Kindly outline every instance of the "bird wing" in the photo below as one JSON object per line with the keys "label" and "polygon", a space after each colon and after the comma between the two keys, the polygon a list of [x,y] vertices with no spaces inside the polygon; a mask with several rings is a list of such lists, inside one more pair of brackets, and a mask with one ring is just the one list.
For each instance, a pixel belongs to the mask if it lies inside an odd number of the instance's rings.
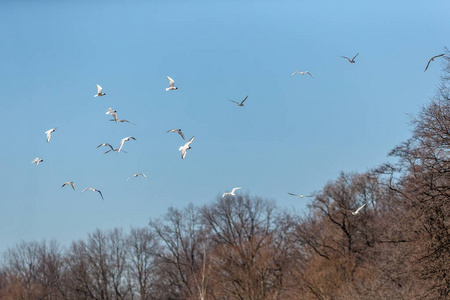
{"label": "bird wing", "polygon": [[82,192],[84,192],[89,189],[93,190],[93,188],[89,187],[85,188]]}
{"label": "bird wing", "polygon": [[231,192],[232,194],[237,190],[242,189],[242,187],[235,187],[237,188],[233,188]]}
{"label": "bird wing", "polygon": [[97,191],[99,193],[102,199],[103,200],[104,200],[103,196],[100,190],[94,190]]}
{"label": "bird wing", "polygon": [[365,203],[355,211],[355,215],[356,214],[367,204]]}
{"label": "bird wing", "polygon": [[314,76],[308,71],[305,72],[305,73],[310,75],[312,77]]}
{"label": "bird wing", "polygon": [[187,148],[183,148],[182,151],[182,157],[181,155],[182,159],[184,159],[187,153]]}
{"label": "bird wing", "polygon": [[98,85],[96,85],[98,90],[98,94],[101,94],[102,92],[102,87],[97,84]]}
{"label": "bird wing", "polygon": [[136,140],[134,137],[130,136],[130,137],[127,138],[131,139]]}
{"label": "bird wing", "polygon": [[432,60],[431,58],[428,62],[426,67],[424,71],[425,72],[428,68]]}
{"label": "bird wing", "polygon": [[169,80],[170,87],[174,87],[174,80],[168,76],[167,77],[168,81]]}
{"label": "bird wing", "polygon": [[300,195],[288,192],[289,195],[296,196],[300,196]]}
{"label": "bird wing", "polygon": [[119,153],[126,139],[125,137],[123,140],[122,138],[120,145],[118,149],[118,151]]}
{"label": "bird wing", "polygon": [[47,139],[47,141],[48,143],[51,137],[52,130],[48,130],[47,132],[46,130]]}
{"label": "bird wing", "polygon": [[73,189],[74,190],[76,190],[75,186],[73,182],[69,182],[69,183]]}
{"label": "bird wing", "polygon": [[351,59],[353,60],[360,54],[358,53]]}
{"label": "bird wing", "polygon": [[351,60],[347,57],[343,56],[339,56],[346,59],[350,62]]}
{"label": "bird wing", "polygon": [[227,99],[230,101],[235,103],[239,105],[240,103],[233,100]]}
{"label": "bird wing", "polygon": [[177,130],[178,134],[185,140],[185,139],[184,135],[181,130]]}
{"label": "bird wing", "polygon": [[222,198],[229,194],[230,193],[224,193],[222,197]]}
{"label": "bird wing", "polygon": [[194,140],[194,136],[183,146],[187,148],[188,146],[189,148],[189,146],[193,141]]}
{"label": "bird wing", "polygon": [[130,123],[131,124],[136,125],[136,124],[127,120],[122,119],[118,121]]}
{"label": "bird wing", "polygon": [[291,77],[292,76],[300,72],[301,71],[296,71],[293,73],[292,73]]}
{"label": "bird wing", "polygon": [[147,176],[145,174],[141,173],[138,174],[146,178]]}
{"label": "bird wing", "polygon": [[446,54],[441,54],[433,57],[432,58],[432,59],[443,56]]}
{"label": "bird wing", "polygon": [[248,94],[245,98],[245,100],[244,98],[240,104],[241,106],[244,102],[245,101],[246,101],[248,97]]}

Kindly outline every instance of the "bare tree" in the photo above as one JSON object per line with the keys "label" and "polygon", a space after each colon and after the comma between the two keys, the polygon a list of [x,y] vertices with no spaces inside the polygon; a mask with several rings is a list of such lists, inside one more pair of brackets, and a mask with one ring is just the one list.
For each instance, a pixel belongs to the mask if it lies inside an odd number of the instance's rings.
{"label": "bare tree", "polygon": [[166,287],[166,291],[170,291],[169,297],[180,299],[202,298],[204,294],[206,277],[200,273],[204,270],[205,258],[203,249],[205,241],[205,233],[201,221],[198,210],[199,209],[190,203],[185,209],[181,210],[171,207],[163,220],[158,219],[150,221],[149,225],[152,230],[159,239],[164,248],[158,255],[161,283]]}
{"label": "bare tree", "polygon": [[147,228],[132,228],[128,237],[128,241],[129,247],[128,258],[130,262],[129,273],[130,279],[135,287],[140,300],[154,299],[151,295],[156,293],[155,288],[156,274],[155,257],[160,250],[156,239],[151,231]]}
{"label": "bare tree", "polygon": [[210,238],[213,243],[210,250],[212,275],[214,282],[213,294],[216,298],[244,299],[266,299],[271,298],[276,299],[281,297],[283,289],[283,273],[285,253],[284,241],[279,233],[280,228],[275,215],[275,206],[272,202],[256,198],[251,198],[247,196],[236,196],[217,199],[213,204],[202,207],[202,214],[210,232]]}

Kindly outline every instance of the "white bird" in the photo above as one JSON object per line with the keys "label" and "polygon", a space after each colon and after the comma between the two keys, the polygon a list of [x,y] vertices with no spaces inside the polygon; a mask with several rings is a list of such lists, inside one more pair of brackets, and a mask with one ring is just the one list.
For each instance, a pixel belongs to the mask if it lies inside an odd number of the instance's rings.
{"label": "white bird", "polygon": [[120,145],[118,149],[118,154],[121,150],[121,148],[122,148],[125,141],[129,141],[130,139],[137,140],[133,137],[132,136],[124,138],[121,140],[121,141]]}
{"label": "white bird", "polygon": [[227,192],[223,194],[222,198],[223,198],[227,195],[235,196],[233,195],[235,195],[235,191],[243,188],[241,187],[235,187],[237,188],[233,188],[231,192]]}
{"label": "white bird", "polygon": [[98,192],[102,198],[102,200],[104,200],[103,196],[101,192],[101,191],[91,187],[89,187],[85,188],[82,192],[84,192],[89,189],[95,192]]}
{"label": "white bird", "polygon": [[146,175],[142,173],[136,173],[138,174],[134,174],[127,178],[127,182],[131,177],[138,177],[140,175],[144,177],[145,179],[146,177]]}
{"label": "white bird", "polygon": [[31,163],[35,163],[37,165],[42,162],[44,161],[38,157],[34,159]]}
{"label": "white bird", "polygon": [[167,133],[172,132],[176,132],[184,139],[185,139],[184,135],[181,130],[182,129],[172,129],[168,131],[167,132]]}
{"label": "white bird", "polygon": [[300,195],[292,193],[287,192],[289,193],[288,194],[293,196],[297,196],[301,198],[306,197],[313,197],[315,196],[309,195]]}
{"label": "white bird", "polygon": [[189,146],[192,142],[194,139],[194,135],[184,146],[180,146],[179,149],[179,151],[182,151],[182,159],[184,159],[187,153],[187,150],[192,148]]}
{"label": "white bird", "polygon": [[117,115],[117,111],[115,110],[110,109],[112,108],[108,108],[106,113],[104,114],[109,114],[113,116],[115,122],[117,123],[118,120]]}
{"label": "white bird", "polygon": [[114,149],[109,143],[103,143],[97,146],[97,148],[98,148],[102,146],[108,146],[112,149],[110,150],[114,150]]}
{"label": "white bird", "polygon": [[169,80],[169,88],[166,88],[166,91],[173,90],[179,89],[178,88],[174,86],[174,80],[168,76],[167,75],[167,79]]}
{"label": "white bird", "polygon": [[67,185],[70,185],[73,189],[74,191],[75,189],[75,187],[73,182],[71,181],[67,181],[69,182],[65,182],[62,186],[61,188]]}
{"label": "white bird", "polygon": [[341,209],[345,210],[349,212],[353,215],[357,215],[362,208],[367,204],[365,202],[363,205],[359,207],[356,211],[347,210],[341,207]]}
{"label": "white bird", "polygon": [[102,87],[97,84],[96,87],[97,85],[98,92],[95,96],[94,94],[94,97],[98,97],[106,95],[106,94],[102,92]]}
{"label": "white bird", "polygon": [[302,75],[307,74],[311,76],[312,77],[314,76],[308,71],[296,71],[290,76],[292,76],[298,73]]}
{"label": "white bird", "polygon": [[52,132],[55,132],[57,128],[53,128],[51,129],[46,131],[45,133],[47,137],[47,142],[49,142],[51,137]]}
{"label": "white bird", "polygon": [[115,121],[116,123],[119,122],[123,123],[126,122],[131,124],[136,125],[136,124],[124,119],[111,119],[108,121]]}

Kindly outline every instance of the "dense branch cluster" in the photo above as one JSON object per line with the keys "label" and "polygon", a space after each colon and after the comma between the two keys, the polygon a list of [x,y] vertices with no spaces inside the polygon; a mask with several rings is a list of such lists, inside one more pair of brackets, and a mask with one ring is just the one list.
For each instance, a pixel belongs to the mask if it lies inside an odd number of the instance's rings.
{"label": "dense branch cluster", "polygon": [[[246,195],[221,197],[204,206],[189,205],[183,208],[170,208],[161,219],[151,219],[147,227],[131,229],[127,234],[121,229],[106,231],[98,230],[64,248],[54,241],[22,242],[4,252],[0,269],[0,299],[202,299],[240,299],[244,300],[275,299],[450,299],[450,127],[449,70],[446,70],[439,93],[420,113],[413,122],[412,138],[392,150],[391,155],[399,159],[397,164],[387,164],[364,174],[344,173],[316,193],[305,214],[282,210],[272,201]],[[358,215],[351,213],[366,203]]]}

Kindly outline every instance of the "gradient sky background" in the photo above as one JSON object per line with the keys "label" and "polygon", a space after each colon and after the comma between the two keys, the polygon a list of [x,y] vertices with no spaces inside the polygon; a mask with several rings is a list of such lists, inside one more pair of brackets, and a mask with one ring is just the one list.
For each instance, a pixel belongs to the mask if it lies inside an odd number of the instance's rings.
{"label": "gradient sky background", "polygon": [[[2,146],[0,152],[0,252],[22,240],[56,239],[65,245],[74,240],[85,238],[92,230],[147,225],[149,218],[162,216],[169,206],[184,207],[190,202],[201,206],[237,186],[245,187],[239,192],[275,200],[281,208],[303,210],[308,200],[291,197],[286,192],[308,194],[321,189],[327,181],[335,179],[340,172],[365,171],[389,160],[386,153],[411,135],[410,118],[436,93],[442,62],[437,60],[423,73],[429,57],[443,53],[450,33],[450,1],[296,1],[115,1],[1,1],[0,6],[0,86]],[[138,140],[125,143],[123,149],[129,153],[102,154],[107,148],[95,149],[101,143],[108,142],[117,148],[121,139],[131,135]],[[171,128],[181,128],[188,138],[196,137],[183,161],[177,148],[185,143],[176,133],[165,133]],[[115,124],[105,112],[110,107],[118,111],[118,116],[138,124]],[[179,90],[166,92],[167,75],[173,78]],[[80,193],[87,186],[102,190],[105,200],[90,191]],[[226,99],[241,100],[249,93],[245,106],[240,108]],[[47,144],[44,132],[53,127],[59,127]],[[100,84],[107,96],[95,98],[96,84]],[[67,180],[74,181],[77,190],[59,187]],[[291,75],[296,70],[311,72],[315,77]],[[354,65],[338,56],[352,57],[359,52]],[[126,178],[137,172],[147,173],[147,178]],[[45,160],[38,167],[30,162],[37,156]]]}

